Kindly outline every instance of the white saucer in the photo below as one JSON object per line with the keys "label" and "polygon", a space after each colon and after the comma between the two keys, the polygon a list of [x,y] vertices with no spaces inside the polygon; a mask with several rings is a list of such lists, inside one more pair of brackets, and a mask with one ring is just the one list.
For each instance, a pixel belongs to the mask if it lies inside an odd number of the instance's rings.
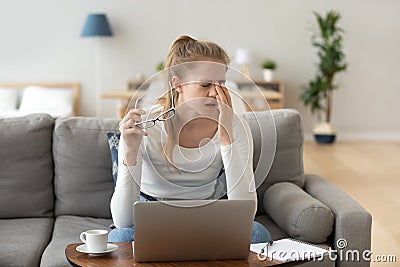
{"label": "white saucer", "polygon": [[85,244],[80,245],[76,247],[76,250],[83,253],[88,253],[90,255],[101,255],[112,252],[113,251],[117,249],[119,247],[116,245],[111,243],[107,243],[107,247],[105,251],[97,252],[91,252],[87,250],[87,245]]}

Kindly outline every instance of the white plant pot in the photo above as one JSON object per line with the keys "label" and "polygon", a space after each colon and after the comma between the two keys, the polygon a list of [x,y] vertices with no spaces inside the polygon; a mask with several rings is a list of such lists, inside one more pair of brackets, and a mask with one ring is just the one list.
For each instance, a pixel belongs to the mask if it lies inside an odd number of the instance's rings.
{"label": "white plant pot", "polygon": [[274,78],[274,71],[270,69],[263,69],[263,77],[265,81],[272,81]]}
{"label": "white plant pot", "polygon": [[323,143],[330,144],[334,142],[336,137],[336,131],[332,125],[332,124],[325,122],[324,122],[316,125],[313,129],[313,133],[315,138],[318,143]]}

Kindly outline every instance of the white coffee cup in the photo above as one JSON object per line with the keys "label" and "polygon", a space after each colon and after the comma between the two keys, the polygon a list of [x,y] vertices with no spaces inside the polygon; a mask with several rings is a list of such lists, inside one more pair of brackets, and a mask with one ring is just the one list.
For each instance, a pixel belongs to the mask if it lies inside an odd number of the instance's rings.
{"label": "white coffee cup", "polygon": [[108,235],[108,231],[106,230],[89,230],[80,234],[80,238],[82,242],[86,243],[88,252],[101,252],[106,250],[107,246]]}

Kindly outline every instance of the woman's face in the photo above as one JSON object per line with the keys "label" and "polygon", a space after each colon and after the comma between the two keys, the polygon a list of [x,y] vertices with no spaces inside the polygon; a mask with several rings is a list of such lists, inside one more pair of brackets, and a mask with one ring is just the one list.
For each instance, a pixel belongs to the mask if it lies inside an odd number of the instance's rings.
{"label": "woman's face", "polygon": [[217,92],[215,87],[218,85],[224,85],[226,77],[226,66],[223,62],[208,58],[205,58],[200,61],[192,62],[190,68],[181,78],[175,77],[171,81],[179,94],[177,102],[177,106],[181,105],[180,110],[189,109],[203,116],[211,115],[216,113],[218,106],[217,99],[216,101]]}

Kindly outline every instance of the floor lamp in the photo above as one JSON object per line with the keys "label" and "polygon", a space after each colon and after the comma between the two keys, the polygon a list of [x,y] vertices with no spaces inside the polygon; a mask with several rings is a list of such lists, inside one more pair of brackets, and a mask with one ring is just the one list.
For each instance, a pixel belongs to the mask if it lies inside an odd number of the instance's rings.
{"label": "floor lamp", "polygon": [[236,64],[240,65],[241,67],[241,72],[245,75],[250,79],[249,62],[250,64],[250,54],[249,50],[242,48],[238,48],[236,52],[235,59]]}
{"label": "floor lamp", "polygon": [[97,13],[98,14],[89,14],[86,19],[81,35],[83,37],[94,37],[95,41],[94,56],[94,64],[95,66],[94,75],[96,98],[95,97],[96,109],[96,116],[100,116],[101,111],[100,108],[100,70],[101,72],[100,65],[99,41],[100,37],[110,37],[113,35],[109,24],[106,15]]}

